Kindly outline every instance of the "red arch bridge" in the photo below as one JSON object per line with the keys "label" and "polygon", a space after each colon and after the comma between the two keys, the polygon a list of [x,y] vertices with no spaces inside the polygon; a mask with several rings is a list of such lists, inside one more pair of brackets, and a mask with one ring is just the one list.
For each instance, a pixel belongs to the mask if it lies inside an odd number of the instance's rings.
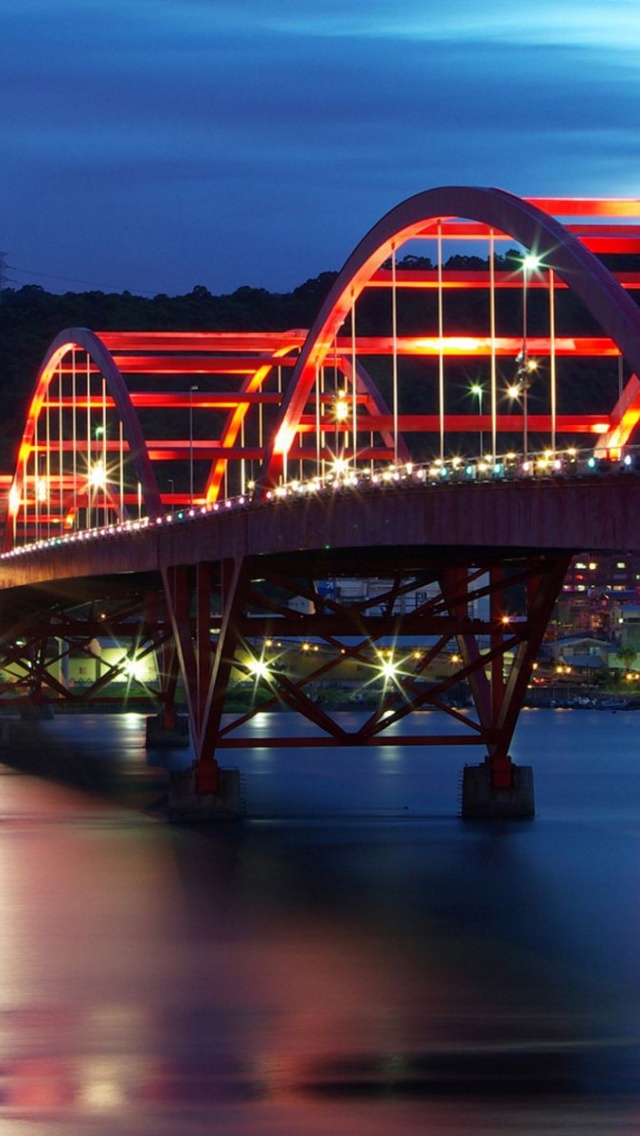
{"label": "red arch bridge", "polygon": [[[261,745],[366,746],[376,744],[480,746],[481,762],[465,767],[463,813],[472,815],[532,815],[531,769],[513,764],[509,748],[538,650],[571,558],[581,550],[639,550],[640,479],[634,432],[640,413],[639,200],[522,200],[501,190],[451,187],[423,192],[395,207],[371,229],[345,263],[310,329],[268,333],[63,331],[51,344],[38,375],[8,492],[0,580],[2,698],[28,697],[36,706],[57,700],[87,701],[155,659],[149,691],[160,706],[150,732],[155,742],[177,737],[176,691],[183,689],[196,761],[173,803],[178,812],[223,816],[234,808],[235,777],[219,763],[224,748]],[[260,711],[284,704],[300,718],[300,730],[248,740],[244,726]],[[69,662],[78,655],[87,662],[85,681],[72,683]],[[420,715],[419,730],[406,728],[408,716],[429,708],[443,713]],[[348,716],[336,709],[335,689],[353,710]]]}

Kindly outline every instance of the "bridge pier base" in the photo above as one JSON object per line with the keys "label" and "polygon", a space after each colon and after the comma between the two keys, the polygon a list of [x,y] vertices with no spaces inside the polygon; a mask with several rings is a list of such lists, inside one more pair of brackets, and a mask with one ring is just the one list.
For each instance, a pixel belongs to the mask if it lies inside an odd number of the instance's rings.
{"label": "bridge pier base", "polygon": [[169,796],[169,820],[179,822],[191,822],[240,819],[242,812],[240,774],[238,769],[217,769],[217,786],[214,792],[198,791],[196,767],[192,766],[189,770],[170,771]]}
{"label": "bridge pier base", "polygon": [[477,766],[465,766],[463,776],[461,815],[463,819],[527,819],[535,816],[534,797],[533,772],[532,766],[518,766],[511,764],[511,773],[510,784],[499,785],[493,776],[491,764],[487,762]]}
{"label": "bridge pier base", "polygon": [[190,742],[189,733],[189,724],[187,716],[174,714],[168,723],[164,712],[146,719],[146,748],[187,748]]}

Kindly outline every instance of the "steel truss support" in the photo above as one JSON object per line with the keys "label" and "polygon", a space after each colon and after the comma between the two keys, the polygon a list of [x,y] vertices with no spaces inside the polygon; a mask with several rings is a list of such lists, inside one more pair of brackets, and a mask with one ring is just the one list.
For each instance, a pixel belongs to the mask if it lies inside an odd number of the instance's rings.
{"label": "steel truss support", "polygon": [[[129,699],[132,667],[154,653],[157,657],[159,686],[145,686],[145,701],[167,702],[166,681],[161,661],[171,645],[172,633],[164,618],[161,590],[152,581],[137,589],[123,588],[122,581],[86,583],[84,589],[27,589],[11,596],[11,610],[1,612],[3,633],[0,645],[1,697],[5,704],[29,702],[38,705],[55,701],[82,704],[104,700],[110,683],[127,676],[125,699]],[[71,685],[68,674],[70,659],[81,657],[90,662],[92,672],[84,683]],[[107,661],[102,647],[117,648],[114,661]]]}
{"label": "steel truss support", "polygon": [[[481,651],[476,637],[465,630],[458,638],[460,652],[468,679],[486,747],[491,787],[498,790],[509,789],[513,786],[514,769],[509,750],[517,721],[531,677],[533,666],[571,558],[563,553],[527,556],[516,569],[512,561],[492,565],[489,570],[488,594],[490,607],[488,650]],[[443,579],[443,591],[452,610],[461,618],[469,621],[469,570],[457,566],[446,570]],[[510,613],[508,594],[518,587],[522,590],[523,606],[515,619]]]}
{"label": "steel truss support", "polygon": [[196,757],[196,792],[202,795],[216,794],[220,787],[220,771],[215,756],[217,738],[219,734],[224,699],[237,646],[238,613],[243,603],[246,584],[241,561],[225,560],[218,564],[202,563],[192,567],[179,566],[165,571],[163,577],[166,604],[182,676]]}
{"label": "steel truss support", "polygon": [[[169,569],[164,576],[165,596],[184,683],[196,754],[196,792],[215,795],[219,785],[218,751],[248,746],[242,727],[261,711],[284,706],[296,714],[299,727],[282,736],[270,730],[267,737],[251,738],[251,747],[354,746],[484,746],[493,788],[510,786],[514,774],[509,748],[540,644],[571,555],[406,549],[370,551],[366,557],[332,553],[251,559]],[[402,729],[412,712],[426,708],[442,713],[420,715],[420,731]],[[230,712],[238,700],[241,691],[243,708]],[[360,713],[341,714],[340,707]]]}

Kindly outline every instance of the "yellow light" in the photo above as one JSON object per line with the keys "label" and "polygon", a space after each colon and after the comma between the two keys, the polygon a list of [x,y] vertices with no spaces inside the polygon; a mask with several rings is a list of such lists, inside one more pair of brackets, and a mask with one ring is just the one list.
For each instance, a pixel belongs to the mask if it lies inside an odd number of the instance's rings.
{"label": "yellow light", "polygon": [[17,485],[14,483],[11,487],[9,495],[9,513],[13,516],[18,512],[21,501],[20,491]]}
{"label": "yellow light", "polygon": [[337,421],[344,421],[349,415],[349,405],[343,392],[337,394],[334,406],[334,414]]}
{"label": "yellow light", "polygon": [[269,680],[271,676],[271,673],[266,663],[262,660],[251,658],[247,665],[249,670],[256,678],[261,679]]}
{"label": "yellow light", "polygon": [[127,659],[124,663],[124,669],[127,676],[131,679],[139,681],[144,677],[145,669],[144,660],[138,659]]}
{"label": "yellow light", "polygon": [[507,393],[508,397],[514,399],[518,398],[521,392],[519,386],[512,384],[507,389]]}

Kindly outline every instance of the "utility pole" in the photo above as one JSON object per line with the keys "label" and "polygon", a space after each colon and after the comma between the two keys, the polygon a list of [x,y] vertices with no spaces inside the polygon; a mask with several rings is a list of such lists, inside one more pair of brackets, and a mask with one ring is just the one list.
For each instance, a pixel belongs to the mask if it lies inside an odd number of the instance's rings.
{"label": "utility pole", "polygon": [[7,277],[6,272],[7,268],[6,259],[6,252],[0,251],[0,304],[4,301],[7,282]]}

